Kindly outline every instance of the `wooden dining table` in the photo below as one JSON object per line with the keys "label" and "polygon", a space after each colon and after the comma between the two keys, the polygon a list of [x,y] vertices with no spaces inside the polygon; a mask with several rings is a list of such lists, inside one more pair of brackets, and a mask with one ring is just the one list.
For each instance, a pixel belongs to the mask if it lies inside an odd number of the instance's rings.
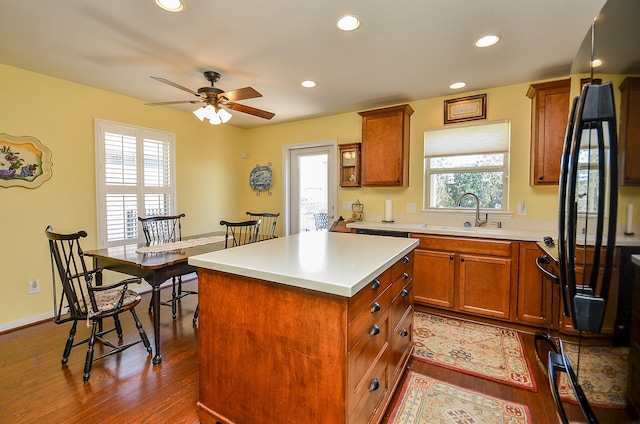
{"label": "wooden dining table", "polygon": [[[184,247],[167,251],[144,253],[139,253],[138,249],[150,246],[146,244],[132,244],[85,251],[85,255],[93,258],[94,268],[103,268],[144,279],[152,288],[152,304],[155,347],[155,354],[153,358],[153,364],[158,365],[162,362],[160,336],[160,293],[161,285],[170,278],[185,275],[195,272],[198,268],[187,264],[190,256],[225,249],[224,239],[220,241],[191,247]],[[224,232],[216,232],[187,237],[183,237],[182,241],[200,239],[209,239],[214,236],[224,236]]]}

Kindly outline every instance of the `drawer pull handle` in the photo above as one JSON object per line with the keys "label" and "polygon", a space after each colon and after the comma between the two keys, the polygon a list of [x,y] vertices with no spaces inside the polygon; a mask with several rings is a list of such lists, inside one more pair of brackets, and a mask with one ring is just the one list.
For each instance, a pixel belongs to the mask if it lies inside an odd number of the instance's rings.
{"label": "drawer pull handle", "polygon": [[374,290],[378,289],[381,285],[380,281],[377,279],[375,279],[371,285],[371,289]]}
{"label": "drawer pull handle", "polygon": [[406,264],[410,262],[410,260],[408,256],[404,256],[403,260],[403,264]]}
{"label": "drawer pull handle", "polygon": [[409,295],[409,291],[407,289],[403,289],[401,292],[401,296],[404,297],[408,296]]}
{"label": "drawer pull handle", "polygon": [[462,256],[460,259],[461,262],[464,262],[465,260],[464,256],[463,258]]}
{"label": "drawer pull handle", "polygon": [[372,337],[380,333],[380,328],[376,323],[370,331],[369,335]]}
{"label": "drawer pull handle", "polygon": [[376,378],[374,378],[371,383],[369,389],[370,392],[372,392],[376,391],[379,387],[379,380]]}
{"label": "drawer pull handle", "polygon": [[402,329],[401,334],[400,332],[401,337],[405,337],[409,334],[407,329]]}
{"label": "drawer pull handle", "polygon": [[454,255],[450,255],[450,260],[453,260],[454,259]]}
{"label": "drawer pull handle", "polygon": [[402,276],[402,280],[405,280],[409,278],[409,276],[405,271]]}
{"label": "drawer pull handle", "polygon": [[371,312],[372,314],[376,312],[380,311],[381,307],[379,303],[376,300],[373,305],[371,309]]}

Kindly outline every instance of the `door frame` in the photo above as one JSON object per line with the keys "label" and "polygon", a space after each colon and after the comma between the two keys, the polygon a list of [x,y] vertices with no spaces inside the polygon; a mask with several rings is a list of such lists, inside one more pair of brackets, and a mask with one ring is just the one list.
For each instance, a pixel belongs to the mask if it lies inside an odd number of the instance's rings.
{"label": "door frame", "polygon": [[337,209],[337,185],[338,165],[337,156],[338,144],[337,139],[294,144],[284,145],[282,147],[283,178],[282,182],[283,186],[283,205],[282,209],[283,213],[282,219],[284,236],[291,235],[290,227],[291,219],[290,215],[291,197],[290,193],[291,171],[291,153],[293,150],[319,147],[325,147],[329,149],[328,176],[328,211],[330,223],[335,216]]}

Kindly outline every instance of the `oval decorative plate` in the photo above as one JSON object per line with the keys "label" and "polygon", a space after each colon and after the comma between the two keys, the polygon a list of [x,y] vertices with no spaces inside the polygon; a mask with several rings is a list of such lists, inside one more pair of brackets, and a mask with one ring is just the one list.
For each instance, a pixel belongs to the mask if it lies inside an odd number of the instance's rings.
{"label": "oval decorative plate", "polygon": [[253,169],[250,174],[250,178],[249,183],[252,189],[257,191],[258,196],[260,191],[268,191],[272,184],[272,171],[270,165],[260,166],[258,163]]}

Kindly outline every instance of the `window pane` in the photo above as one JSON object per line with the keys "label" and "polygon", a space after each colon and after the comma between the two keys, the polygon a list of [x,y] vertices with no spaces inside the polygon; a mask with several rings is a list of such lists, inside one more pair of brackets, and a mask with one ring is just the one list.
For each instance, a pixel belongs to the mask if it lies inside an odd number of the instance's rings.
{"label": "window pane", "polygon": [[136,156],[136,139],[135,137],[111,133],[106,132],[105,135],[105,181],[107,185],[132,186],[137,185]]}
{"label": "window pane", "polygon": [[145,194],[144,198],[145,216],[167,215],[171,215],[172,213],[171,196],[168,194]]}
{"label": "window pane", "polygon": [[143,143],[144,155],[144,185],[148,187],[170,187],[170,146],[168,142],[144,139]]}
{"label": "window pane", "polygon": [[480,154],[457,156],[451,156],[430,158],[429,166],[433,169],[462,168],[472,167],[503,166],[504,164],[504,153],[498,153],[494,154]]}
{"label": "window pane", "polygon": [[[431,174],[430,184],[431,188],[430,207],[436,208],[455,207],[456,202],[459,197],[466,192],[472,192],[479,196],[480,202],[480,207],[484,209],[503,209],[504,172],[499,171],[491,172],[486,172],[437,173]],[[469,197],[463,200],[462,207],[476,207],[472,199]]]}
{"label": "window pane", "polygon": [[137,210],[137,198],[136,194],[107,194],[106,197],[107,242],[122,240],[136,239],[138,237]]}

